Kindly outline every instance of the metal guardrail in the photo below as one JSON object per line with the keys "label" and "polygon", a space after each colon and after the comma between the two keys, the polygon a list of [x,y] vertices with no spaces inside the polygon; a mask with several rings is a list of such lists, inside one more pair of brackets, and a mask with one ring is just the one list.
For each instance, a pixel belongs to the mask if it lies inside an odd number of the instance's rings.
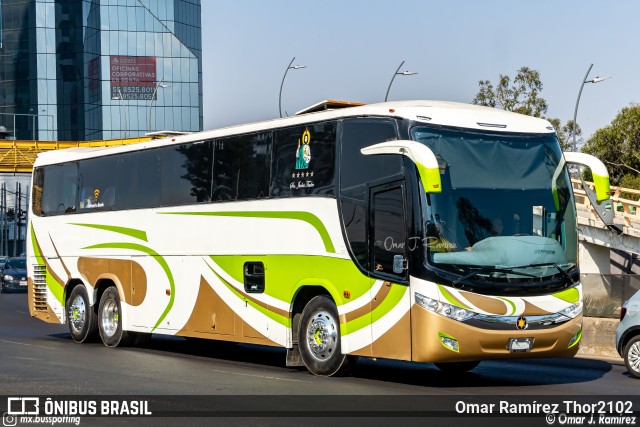
{"label": "metal guardrail", "polygon": [[[640,229],[640,190],[631,189],[622,187],[611,186],[612,195],[611,199],[616,212],[615,217],[624,221],[624,225],[631,228]],[[577,208],[590,211],[593,220],[599,220],[582,186],[582,182],[577,179],[571,179]],[[592,182],[585,182],[591,189],[595,188]]]}

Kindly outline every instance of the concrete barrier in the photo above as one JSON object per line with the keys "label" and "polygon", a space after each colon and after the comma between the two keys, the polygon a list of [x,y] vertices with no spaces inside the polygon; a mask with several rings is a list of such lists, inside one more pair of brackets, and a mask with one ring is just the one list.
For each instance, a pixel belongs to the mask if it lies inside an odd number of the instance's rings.
{"label": "concrete barrier", "polygon": [[621,359],[616,350],[615,335],[616,329],[620,321],[617,319],[605,318],[583,317],[583,334],[580,345],[578,356],[603,357]]}

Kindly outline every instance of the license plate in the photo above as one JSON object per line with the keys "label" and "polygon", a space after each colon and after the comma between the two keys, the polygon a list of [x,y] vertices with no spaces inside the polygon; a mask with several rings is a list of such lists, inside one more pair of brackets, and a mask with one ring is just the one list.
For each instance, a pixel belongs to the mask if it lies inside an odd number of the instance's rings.
{"label": "license plate", "polygon": [[508,348],[510,352],[528,352],[532,349],[533,343],[533,338],[509,338],[507,349]]}
{"label": "license plate", "polygon": [[20,286],[27,286],[27,281],[20,281]]}

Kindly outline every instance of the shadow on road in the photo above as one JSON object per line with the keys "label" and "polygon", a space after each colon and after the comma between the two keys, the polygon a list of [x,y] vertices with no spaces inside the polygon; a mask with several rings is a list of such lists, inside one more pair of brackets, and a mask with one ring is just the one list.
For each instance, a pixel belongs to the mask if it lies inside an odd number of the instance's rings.
{"label": "shadow on road", "polygon": [[[541,359],[486,361],[469,373],[459,374],[444,373],[430,363],[417,363],[378,359],[359,358],[350,375],[356,378],[416,386],[444,388],[465,387],[503,387],[572,384],[594,381],[602,377],[613,368],[608,361],[593,359],[574,358],[562,359]],[[304,368],[285,368],[286,351],[280,348],[201,339],[188,339],[171,336],[153,335],[152,339],[142,346],[136,347],[135,351],[146,352],[189,358],[193,357],[250,364],[259,366],[294,370]],[[48,336],[71,341],[69,334],[62,333]]]}
{"label": "shadow on road", "polygon": [[390,381],[411,385],[420,385],[430,387],[501,387],[547,385],[571,384],[594,381],[602,377],[613,368],[611,364],[601,360],[573,358],[569,359],[542,359],[487,361],[481,362],[479,366],[470,372],[454,375],[440,371],[433,364],[390,361],[386,360],[382,361],[363,360],[359,361],[353,374],[357,377]]}

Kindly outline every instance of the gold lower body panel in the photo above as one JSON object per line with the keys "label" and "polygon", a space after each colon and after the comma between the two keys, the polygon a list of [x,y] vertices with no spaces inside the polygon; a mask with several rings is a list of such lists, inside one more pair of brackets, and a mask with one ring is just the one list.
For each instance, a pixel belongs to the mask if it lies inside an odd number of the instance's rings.
{"label": "gold lower body panel", "polygon": [[[582,320],[581,315],[561,325],[546,329],[532,329],[518,330],[514,322],[512,330],[501,330],[477,328],[465,324],[431,312],[415,304],[412,308],[412,360],[418,362],[446,362],[543,357],[572,357],[578,352],[579,343],[568,348],[573,337],[581,330]],[[533,338],[533,345],[531,351],[525,352],[510,352],[507,347],[510,338]],[[441,342],[439,334],[443,334],[453,337],[458,341],[459,351],[455,352],[445,347]]]}

